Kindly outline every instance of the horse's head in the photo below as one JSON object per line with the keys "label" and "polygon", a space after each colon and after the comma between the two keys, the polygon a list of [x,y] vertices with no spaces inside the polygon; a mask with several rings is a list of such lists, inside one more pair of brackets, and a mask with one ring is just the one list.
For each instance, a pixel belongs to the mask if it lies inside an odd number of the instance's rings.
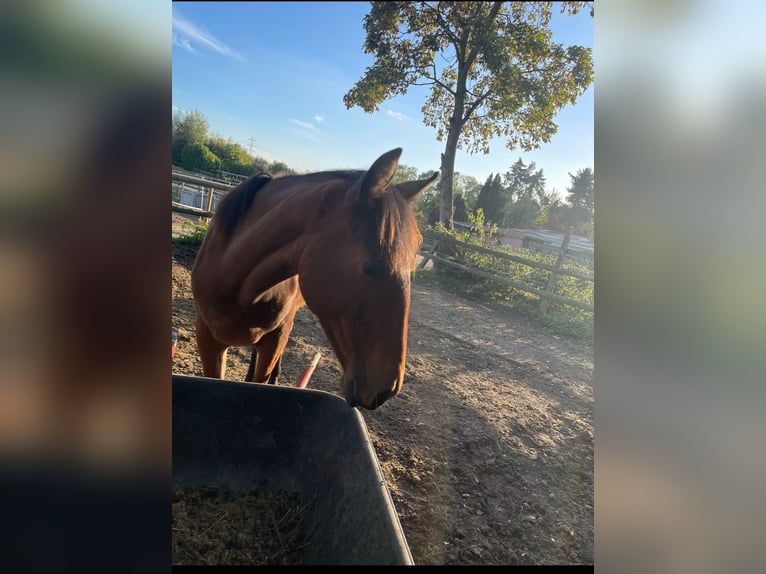
{"label": "horse's head", "polygon": [[402,150],[398,148],[384,154],[365,172],[350,172],[346,178],[337,177],[327,184],[326,194],[309,236],[299,267],[300,286],[307,304],[319,319],[343,368],[341,389],[349,405],[373,410],[401,391],[405,367],[410,296],[410,273],[414,268],[421,238],[411,204],[417,194],[429,187],[439,174],[423,180],[392,184]]}

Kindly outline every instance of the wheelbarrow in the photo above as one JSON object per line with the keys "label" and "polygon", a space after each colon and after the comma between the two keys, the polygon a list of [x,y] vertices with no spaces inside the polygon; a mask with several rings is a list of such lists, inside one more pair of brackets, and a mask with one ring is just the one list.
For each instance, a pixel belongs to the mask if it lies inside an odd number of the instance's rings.
{"label": "wheelbarrow", "polygon": [[412,557],[364,421],[358,409],[350,408],[340,396],[314,389],[247,383],[173,374],[172,378],[173,484],[189,488],[214,483],[236,491],[267,487],[297,493],[307,506],[303,526],[304,564],[373,565],[413,565]]}

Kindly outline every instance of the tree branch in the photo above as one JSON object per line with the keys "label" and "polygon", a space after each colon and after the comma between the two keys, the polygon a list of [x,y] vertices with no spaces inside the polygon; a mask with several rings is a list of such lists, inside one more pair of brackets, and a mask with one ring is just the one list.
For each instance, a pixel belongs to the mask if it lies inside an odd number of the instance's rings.
{"label": "tree branch", "polygon": [[[502,6],[503,2],[494,2],[487,19],[487,23],[491,22],[496,17],[500,10]],[[465,61],[466,63],[466,69],[470,69],[472,66],[479,52],[478,48],[474,48],[467,56]]]}
{"label": "tree branch", "polygon": [[473,113],[482,103],[485,100],[490,96],[491,92],[489,90],[476,99],[474,101],[467,109],[462,119],[463,123],[467,122],[471,117]]}
{"label": "tree branch", "polygon": [[422,75],[432,80],[434,84],[437,84],[449,93],[455,96],[456,92],[449,86],[445,84],[439,80],[436,71],[436,67],[435,62],[432,62],[431,66],[433,69],[433,75],[430,77],[424,74]]}
{"label": "tree branch", "polygon": [[444,18],[439,9],[438,5],[432,6],[425,4],[425,8],[431,10],[435,15],[438,23],[446,35],[453,44],[457,44],[459,41],[459,39],[450,27]]}

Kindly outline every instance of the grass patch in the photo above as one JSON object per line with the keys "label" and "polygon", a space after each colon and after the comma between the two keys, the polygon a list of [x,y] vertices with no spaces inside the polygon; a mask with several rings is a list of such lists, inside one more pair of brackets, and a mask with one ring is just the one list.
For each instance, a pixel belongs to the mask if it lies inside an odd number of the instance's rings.
{"label": "grass patch", "polygon": [[207,232],[208,227],[208,223],[191,223],[188,231],[178,237],[172,239],[174,245],[182,245],[199,247],[202,243]]}

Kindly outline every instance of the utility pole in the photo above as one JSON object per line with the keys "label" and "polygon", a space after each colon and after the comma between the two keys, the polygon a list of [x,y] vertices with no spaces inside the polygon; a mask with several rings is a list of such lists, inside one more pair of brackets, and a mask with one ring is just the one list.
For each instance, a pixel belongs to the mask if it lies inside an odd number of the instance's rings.
{"label": "utility pole", "polygon": [[252,155],[253,148],[255,141],[253,136],[251,136],[251,137],[248,141],[249,144],[248,149],[250,154]]}

